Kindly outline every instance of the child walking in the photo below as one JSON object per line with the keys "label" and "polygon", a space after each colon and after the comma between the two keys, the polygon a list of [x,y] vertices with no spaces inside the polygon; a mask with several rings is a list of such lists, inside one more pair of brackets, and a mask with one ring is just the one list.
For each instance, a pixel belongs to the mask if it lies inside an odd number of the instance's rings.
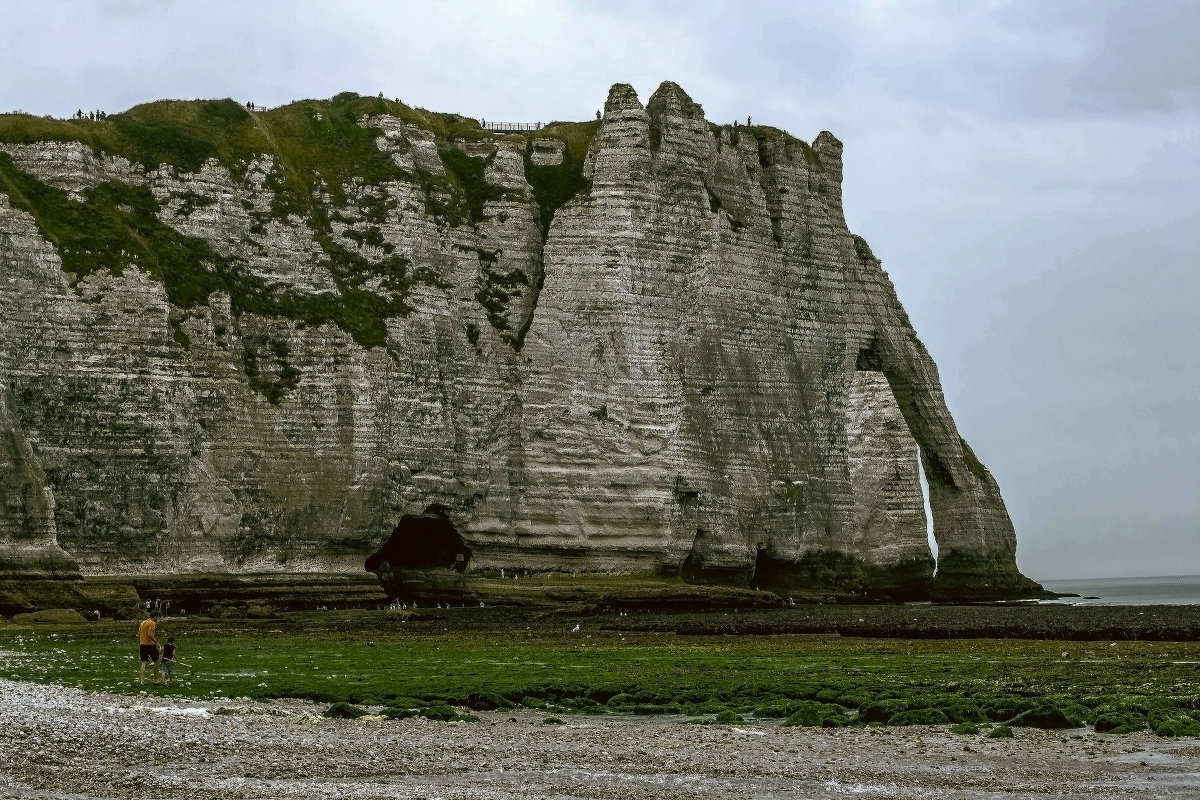
{"label": "child walking", "polygon": [[176,646],[174,642],[174,637],[168,637],[167,642],[163,649],[161,659],[161,670],[167,684],[172,685],[175,681],[176,657]]}

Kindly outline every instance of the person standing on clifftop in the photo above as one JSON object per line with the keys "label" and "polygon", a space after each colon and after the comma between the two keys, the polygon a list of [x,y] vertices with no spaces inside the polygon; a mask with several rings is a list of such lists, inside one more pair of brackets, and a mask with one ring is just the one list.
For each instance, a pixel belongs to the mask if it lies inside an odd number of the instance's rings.
{"label": "person standing on clifftop", "polygon": [[140,664],[138,672],[138,685],[145,684],[145,673],[147,661],[152,662],[153,680],[156,685],[162,683],[160,674],[159,653],[158,644],[155,637],[156,621],[153,615],[147,612],[145,618],[140,625],[138,631]]}

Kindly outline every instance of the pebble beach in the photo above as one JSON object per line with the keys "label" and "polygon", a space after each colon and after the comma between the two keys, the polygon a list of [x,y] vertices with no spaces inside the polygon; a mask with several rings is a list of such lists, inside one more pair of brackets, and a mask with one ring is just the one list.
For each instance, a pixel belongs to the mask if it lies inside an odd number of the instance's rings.
{"label": "pebble beach", "polygon": [[127,696],[0,679],[0,798],[75,800],[82,798],[443,798],[447,800],[518,798],[938,798],[973,800],[1000,798],[1200,798],[1200,740],[1159,738],[1147,733],[1116,736],[1090,732],[1017,729],[1012,740],[956,735],[943,726],[877,727],[836,729],[782,728],[771,722],[697,726],[676,718],[611,715],[566,717],[557,725],[544,713],[529,710],[482,712],[478,723],[443,723],[420,718],[339,720],[321,717],[324,706],[289,700],[257,702],[228,698],[198,701],[147,695]]}

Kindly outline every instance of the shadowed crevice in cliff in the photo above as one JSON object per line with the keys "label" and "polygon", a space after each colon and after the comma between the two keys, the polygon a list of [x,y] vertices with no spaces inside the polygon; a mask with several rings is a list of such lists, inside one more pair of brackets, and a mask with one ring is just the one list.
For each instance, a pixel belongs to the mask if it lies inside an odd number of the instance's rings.
{"label": "shadowed crevice in cliff", "polygon": [[[723,586],[743,588],[748,587],[753,574],[752,565],[720,556],[721,538],[717,532],[703,528],[696,528],[691,549],[679,568],[679,577],[686,583],[701,586]],[[679,477],[675,489],[675,496],[680,507],[694,514],[701,504],[699,491],[691,488]]]}
{"label": "shadowed crevice in cliff", "polygon": [[464,571],[471,557],[471,551],[453,524],[439,509],[434,506],[421,515],[405,515],[379,550],[365,560],[365,570],[384,576],[396,570],[419,570],[443,568]]}
{"label": "shadowed crevice in cliff", "polygon": [[726,586],[744,588],[749,587],[750,583],[751,570],[745,566],[709,566],[697,558],[695,552],[690,552],[680,567],[680,577],[685,583],[702,586]]}
{"label": "shadowed crevice in cliff", "polygon": [[[784,220],[783,203],[783,192],[788,191],[781,183],[777,167],[781,154],[785,160],[791,157],[786,151],[786,139],[778,139],[771,137],[761,128],[752,128],[748,131],[754,136],[758,143],[758,156],[759,166],[755,174],[763,189],[767,203],[767,209],[771,225],[772,239],[776,247],[783,248],[785,244],[783,229]],[[777,146],[785,153],[774,152]]]}
{"label": "shadowed crevice in cliff", "polygon": [[[520,172],[490,179],[528,184],[527,192],[489,186],[487,200],[478,218],[472,218],[486,247],[476,247],[480,267],[476,282],[475,299],[483,309],[497,337],[515,351],[521,351],[534,316],[544,280],[544,253],[555,216],[563,206],[575,200],[587,201],[592,185],[584,170],[586,156],[601,122],[587,123],[551,123],[527,138],[521,150]],[[530,210],[533,224],[529,229],[512,224]],[[487,174],[482,168],[475,180],[486,184]],[[494,154],[488,160],[466,159],[476,164],[489,163]]]}

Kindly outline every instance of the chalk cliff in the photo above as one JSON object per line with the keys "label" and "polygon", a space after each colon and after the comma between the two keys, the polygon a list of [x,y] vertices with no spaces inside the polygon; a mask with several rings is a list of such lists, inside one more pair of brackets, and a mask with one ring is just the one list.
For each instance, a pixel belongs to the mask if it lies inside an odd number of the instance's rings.
{"label": "chalk cliff", "polygon": [[[942,395],[938,375],[870,247],[848,230],[841,210],[842,145],[828,132],[809,144],[771,127],[715,126],[678,86],[665,82],[644,106],[629,86],[613,86],[600,120],[512,134],[488,132],[472,120],[351,94],[254,113],[231,101],[150,103],[99,122],[0,116],[0,569],[84,574],[361,573],[368,558],[377,566],[634,572],[801,592],[807,588],[901,596],[1005,597],[1037,590],[1015,566],[1015,534],[994,479],[960,437]],[[936,578],[917,469],[926,477],[939,555]]]}

